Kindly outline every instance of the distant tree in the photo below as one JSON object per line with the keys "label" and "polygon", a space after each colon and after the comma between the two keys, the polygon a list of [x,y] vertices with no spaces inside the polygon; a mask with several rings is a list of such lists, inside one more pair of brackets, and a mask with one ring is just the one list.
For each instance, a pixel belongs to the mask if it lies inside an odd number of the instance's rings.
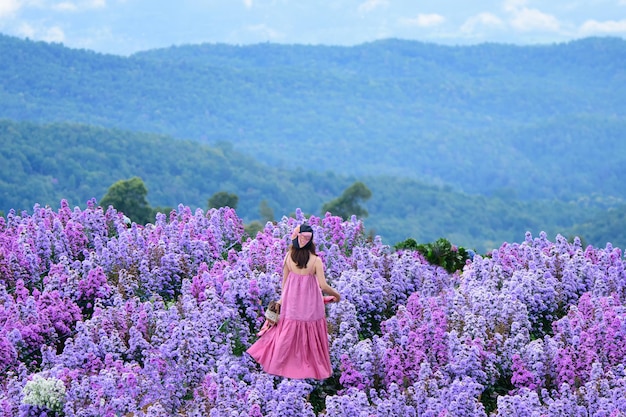
{"label": "distant tree", "polygon": [[223,191],[219,191],[212,195],[208,200],[208,209],[214,208],[229,207],[233,209],[237,208],[238,201],[238,197],[236,194]]}
{"label": "distant tree", "polygon": [[362,182],[357,181],[345,190],[341,196],[323,205],[322,210],[323,214],[329,212],[346,220],[353,215],[355,215],[360,218],[368,217],[368,212],[359,204],[362,202],[371,198],[372,193]]}
{"label": "distant tree", "polygon": [[261,220],[263,223],[272,222],[275,220],[274,213],[273,209],[271,208],[265,199],[260,202],[259,212],[260,210]]}
{"label": "distant tree", "polygon": [[611,243],[612,247],[626,248],[626,203],[622,205],[603,210],[596,214],[585,222],[575,226],[569,238],[570,242],[574,241],[572,235],[579,237],[583,248],[589,244],[596,247],[605,247],[607,243]]}
{"label": "distant tree", "polygon": [[130,179],[118,181],[109,187],[107,192],[100,202],[100,205],[105,208],[112,206],[117,210],[125,215],[133,221],[140,224],[145,224],[151,221],[152,209],[148,203],[147,198],[148,190],[141,178],[134,177]]}
{"label": "distant tree", "polygon": [[588,244],[585,238],[577,235],[573,235],[571,234],[567,236],[567,239],[568,243],[573,244],[577,238],[579,240],[580,244],[583,249],[587,247],[589,245]]}
{"label": "distant tree", "polygon": [[167,215],[173,211],[174,210],[172,207],[164,206],[166,207],[159,206],[157,207],[152,208],[151,219],[154,219],[158,213],[162,213]]}
{"label": "distant tree", "polygon": [[431,265],[437,265],[442,267],[451,273],[458,270],[462,270],[468,259],[473,259],[475,252],[452,244],[446,238],[441,238],[434,242],[423,244],[418,244],[413,238],[409,238],[404,241],[398,243],[393,247],[397,250],[415,250],[421,253]]}
{"label": "distant tree", "polygon": [[245,225],[244,228],[245,233],[252,238],[256,237],[257,233],[263,230],[264,228],[264,224],[257,220],[255,220]]}

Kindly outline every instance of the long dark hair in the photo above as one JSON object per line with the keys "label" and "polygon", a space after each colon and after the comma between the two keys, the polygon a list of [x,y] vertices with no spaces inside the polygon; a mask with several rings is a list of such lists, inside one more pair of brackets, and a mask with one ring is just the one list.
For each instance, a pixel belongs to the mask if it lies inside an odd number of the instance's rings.
{"label": "long dark hair", "polygon": [[310,258],[310,255],[316,255],[316,248],[314,242],[311,240],[308,245],[304,248],[297,248],[292,245],[290,254],[292,259],[298,268],[305,268]]}

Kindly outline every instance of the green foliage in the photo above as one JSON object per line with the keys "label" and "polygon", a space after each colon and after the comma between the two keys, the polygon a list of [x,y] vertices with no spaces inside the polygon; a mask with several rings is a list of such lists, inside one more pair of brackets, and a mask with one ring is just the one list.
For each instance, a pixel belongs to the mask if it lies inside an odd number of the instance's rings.
{"label": "green foliage", "polygon": [[140,224],[146,224],[153,220],[151,217],[153,210],[150,206],[147,200],[148,191],[142,179],[138,177],[134,177],[130,179],[118,181],[111,186],[99,204],[106,209],[109,206],[113,206],[118,211],[123,213],[133,221]]}
{"label": "green foliage", "polygon": [[[275,216],[292,215],[298,207],[308,216],[319,212],[321,206],[355,183],[355,178],[330,172],[320,173],[267,166],[237,152],[228,143],[220,143],[216,147],[161,136],[68,124],[41,125],[28,122],[0,121],[0,141],[4,144],[0,152],[0,210],[27,210],[37,203],[57,207],[63,198],[73,205],[80,205],[97,196],[101,196],[120,178],[141,177],[149,191],[149,201],[156,207],[150,217],[153,221],[156,210],[167,214],[181,203],[195,208],[206,207],[207,197],[221,189],[233,190],[240,198],[236,213],[246,222],[259,221],[250,227],[252,236],[259,224],[260,202],[264,200],[277,211]],[[603,246],[610,241],[615,246],[626,247],[626,237],[620,235],[626,228],[614,226],[599,227],[603,234],[592,234],[594,224],[602,225],[607,212],[603,207],[619,207],[609,199],[565,203],[557,200],[526,201],[460,193],[455,188],[427,184],[413,179],[384,176],[369,176],[361,179],[371,190],[372,196],[368,201],[368,216],[365,223],[368,235],[380,235],[384,242],[397,242],[411,237],[420,242],[431,242],[442,236],[458,244],[485,253],[506,241],[521,241],[527,230],[537,236],[542,230],[552,237],[559,233],[568,236],[574,234],[576,225],[585,225],[584,233],[576,233],[594,246]]]}
{"label": "green foliage", "polygon": [[233,335],[231,342],[231,346],[233,354],[237,356],[242,356],[248,347],[241,341],[240,332],[236,325],[229,319],[228,319],[222,323],[222,325],[217,330],[225,334],[229,334]]}
{"label": "green foliage", "polygon": [[[249,157],[235,151],[227,144],[221,143],[215,147],[190,141],[176,140],[172,137],[71,124],[41,124],[0,120],[0,140],[3,144],[0,155],[0,209],[6,212],[11,209],[18,211],[31,209],[35,203],[56,207],[63,198],[73,205],[82,205],[91,199],[103,196],[111,185],[121,178],[141,177],[149,191],[149,200],[152,205],[163,208],[165,213],[182,203],[192,207],[206,209],[208,197],[218,190],[228,189],[239,197],[237,208],[238,215],[245,221],[257,220],[260,200],[266,199],[275,207],[287,207],[292,210],[299,206],[311,212],[321,206],[322,202],[349,184],[348,180],[341,177],[316,175],[311,176],[311,181],[294,186],[302,174],[292,171],[283,171],[265,166]],[[40,156],[45,163],[38,163]],[[323,191],[315,190],[320,185]]]}
{"label": "green foliage", "polygon": [[626,85],[623,81],[626,41],[618,38],[594,38],[543,46],[481,45],[453,47],[411,41],[389,40],[348,47],[306,46],[267,44],[243,46],[206,44],[175,47],[120,57],[0,35],[0,118],[37,121],[33,123],[0,121],[0,210],[27,210],[35,204],[57,206],[61,198],[78,205],[103,194],[119,178],[141,177],[150,191],[150,202],[166,208],[182,204],[206,208],[208,196],[225,189],[239,196],[237,211],[246,223],[258,219],[262,199],[280,216],[300,208],[306,213],[318,213],[320,208],[356,181],[367,183],[373,194],[367,205],[367,230],[395,243],[410,236],[424,243],[441,237],[484,252],[506,241],[520,241],[526,232],[584,236],[588,244],[626,246],[626,237],[613,211],[626,201],[625,175]]}
{"label": "green foliage", "polygon": [[[561,44],[524,46],[488,44],[454,47],[412,41],[388,40],[347,47],[264,44],[256,45],[188,45],[143,52],[126,58],[0,35],[0,118],[43,122],[68,121],[135,131],[154,132],[207,143],[232,140],[237,149],[269,165],[294,169],[301,167],[351,176],[382,175],[449,185],[465,193],[511,198],[576,200],[590,197],[626,199],[626,189],[623,185],[626,123],[626,85],[623,81],[626,41],[618,38],[591,38]],[[35,169],[51,171],[64,162],[53,153],[37,152],[32,161],[13,160],[5,170],[32,164]],[[225,178],[223,171],[193,179],[208,182],[202,205],[218,188],[212,177]],[[55,193],[49,177],[30,183],[47,197]],[[263,197],[272,202],[272,207],[283,207],[268,192],[246,207],[254,211]],[[168,191],[190,187],[175,176]],[[245,200],[247,189],[235,189],[225,182],[224,187]],[[154,198],[159,194],[142,172]],[[103,156],[97,151],[84,156],[94,160]],[[189,161],[181,148],[178,161]],[[307,150],[295,158],[294,149]]]}
{"label": "green foliage", "polygon": [[572,235],[580,238],[582,246],[586,247],[587,243],[590,242],[597,246],[598,242],[603,246],[607,243],[626,249],[623,245],[626,240],[626,204],[601,211],[587,222],[577,225],[572,232]]}
{"label": "green foliage", "polygon": [[401,242],[395,244],[394,247],[395,250],[413,250],[413,251],[417,250],[419,245],[416,240],[412,238],[409,238]]}
{"label": "green foliage", "polygon": [[322,210],[323,213],[329,212],[346,220],[350,218],[353,214],[359,218],[363,218],[367,217],[369,213],[359,204],[363,201],[370,199],[372,195],[370,189],[358,180],[344,191],[341,196],[323,205]]}
{"label": "green foliage", "polygon": [[163,207],[160,206],[152,208],[150,216],[150,219],[155,219],[157,214],[160,213],[162,213],[168,215],[172,212],[173,208],[171,207]]}
{"label": "green foliage", "polygon": [[229,207],[236,210],[239,199],[237,195],[233,193],[229,193],[225,191],[219,191],[211,196],[208,200],[208,209],[214,208]]}
{"label": "green foliage", "polygon": [[259,212],[261,217],[261,221],[264,223],[271,222],[275,221],[274,212],[272,208],[268,204],[267,200],[264,199],[260,201]]}
{"label": "green foliage", "polygon": [[256,237],[257,233],[262,230],[263,230],[264,226],[264,224],[257,220],[254,220],[244,226],[244,230],[247,235],[252,238]]}
{"label": "green foliage", "polygon": [[499,368],[499,377],[493,386],[489,386],[480,394],[480,401],[485,408],[487,415],[491,415],[497,411],[497,401],[499,397],[508,395],[515,387],[511,382],[511,373],[512,372]]}
{"label": "green foliage", "polygon": [[408,239],[393,246],[397,250],[406,249],[411,250],[415,250],[421,253],[430,264],[440,266],[452,273],[455,271],[462,270],[465,265],[467,260],[471,258],[471,253],[464,248],[453,245],[445,238],[441,238],[431,243],[419,244],[412,238]]}

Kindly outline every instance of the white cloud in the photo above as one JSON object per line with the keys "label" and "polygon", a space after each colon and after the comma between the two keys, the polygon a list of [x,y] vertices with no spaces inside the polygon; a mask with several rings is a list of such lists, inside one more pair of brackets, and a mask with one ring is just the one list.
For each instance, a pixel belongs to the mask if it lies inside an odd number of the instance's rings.
{"label": "white cloud", "polygon": [[605,21],[587,20],[581,27],[581,31],[586,34],[595,33],[626,33],[626,20],[615,21],[613,20]]}
{"label": "white cloud", "polygon": [[281,33],[264,24],[260,24],[256,25],[251,25],[246,27],[247,30],[254,33],[267,41],[277,40],[282,37]]}
{"label": "white cloud", "polygon": [[54,10],[65,12],[75,12],[80,10],[91,9],[98,9],[105,8],[107,5],[106,0],[90,0],[79,2],[65,1],[58,3],[54,4],[50,7]]}
{"label": "white cloud", "polygon": [[473,33],[480,27],[500,27],[504,26],[504,22],[497,16],[491,13],[485,12],[476,15],[471,17],[462,25],[461,30],[464,33]]}
{"label": "white cloud", "polygon": [[389,0],[366,0],[365,2],[361,3],[358,7],[359,14],[360,13],[368,13],[380,7],[385,7],[389,4]]}
{"label": "white cloud", "polygon": [[414,18],[406,18],[400,19],[400,23],[406,26],[429,27],[436,26],[442,24],[446,20],[444,16],[437,14],[420,14]]}
{"label": "white cloud", "polygon": [[528,1],[526,0],[506,0],[504,3],[504,10],[505,10],[509,12],[514,12],[521,8],[525,7],[526,6]]}
{"label": "white cloud", "polygon": [[252,8],[253,4],[253,0],[243,0],[243,2],[246,8],[248,9]]}
{"label": "white cloud", "polygon": [[17,0],[0,0],[0,19],[2,18],[11,16],[21,8],[21,2]]}
{"label": "white cloud", "polygon": [[539,10],[526,7],[528,0],[506,0],[504,3],[504,10],[511,15],[510,23],[513,28],[522,31],[531,31],[538,30],[555,32],[560,30],[560,24],[558,19],[551,15],[544,13]]}
{"label": "white cloud", "polygon": [[18,34],[24,37],[36,40],[42,40],[48,42],[63,42],[65,39],[65,34],[61,27],[57,26],[53,26],[48,28],[36,28],[28,23],[22,23],[18,29]]}
{"label": "white cloud", "polygon": [[77,5],[71,2],[63,2],[57,4],[53,6],[53,9],[61,11],[71,11],[69,12],[75,11],[78,9]]}
{"label": "white cloud", "polygon": [[20,36],[27,38],[31,38],[31,39],[35,37],[35,28],[29,24],[27,23],[22,23],[18,29],[17,31]]}
{"label": "white cloud", "polygon": [[54,26],[45,30],[42,34],[41,39],[47,42],[63,42],[65,39],[65,35],[63,30],[58,26]]}
{"label": "white cloud", "polygon": [[515,13],[515,14],[511,21],[512,26],[517,29],[524,31],[540,30],[553,31],[558,31],[560,28],[560,23],[554,16],[544,13],[536,9],[523,8]]}

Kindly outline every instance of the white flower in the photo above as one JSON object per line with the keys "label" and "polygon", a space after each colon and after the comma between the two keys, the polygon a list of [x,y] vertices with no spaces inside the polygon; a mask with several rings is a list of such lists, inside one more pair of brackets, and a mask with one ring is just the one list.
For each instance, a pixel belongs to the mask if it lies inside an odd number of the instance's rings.
{"label": "white flower", "polygon": [[63,408],[66,392],[65,386],[61,380],[53,377],[46,378],[36,374],[31,380],[27,382],[22,391],[23,396],[22,400],[22,404],[44,407],[49,410],[59,412],[63,410]]}

